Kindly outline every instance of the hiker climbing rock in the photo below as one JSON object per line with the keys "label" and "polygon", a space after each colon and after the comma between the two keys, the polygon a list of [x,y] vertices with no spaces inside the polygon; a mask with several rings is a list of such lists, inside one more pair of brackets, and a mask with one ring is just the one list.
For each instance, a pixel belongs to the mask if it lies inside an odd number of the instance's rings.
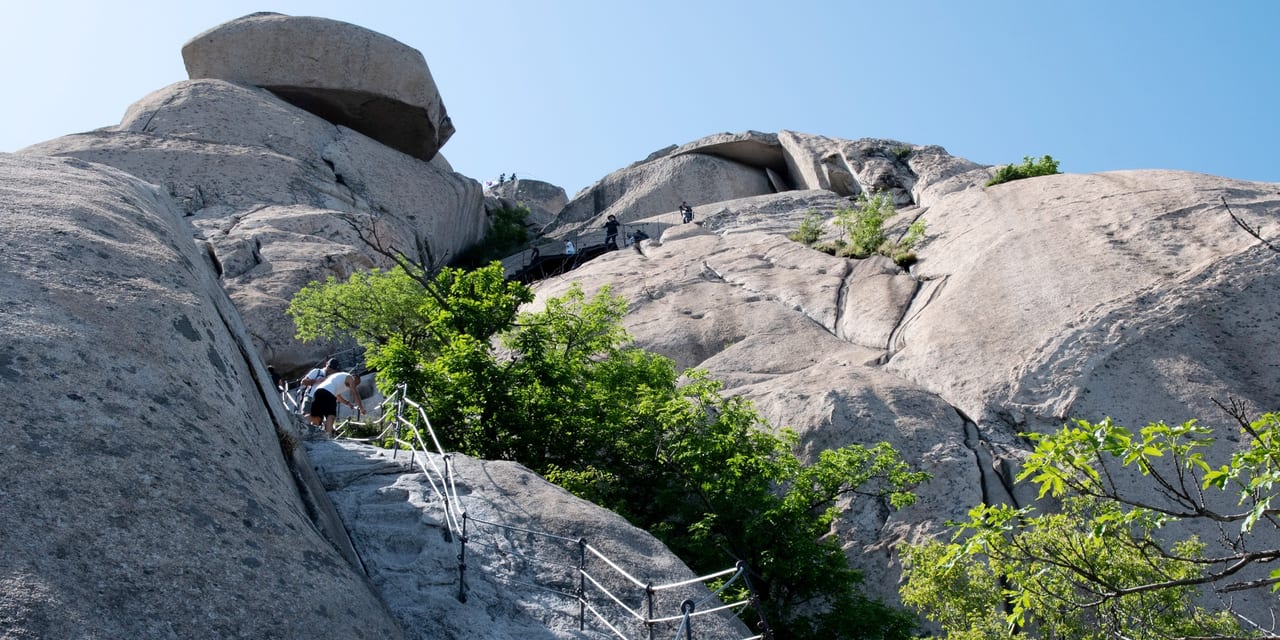
{"label": "hiker climbing rock", "polygon": [[605,244],[607,250],[618,250],[617,239],[619,224],[614,215],[609,215],[604,226],[606,231]]}
{"label": "hiker climbing rock", "polygon": [[633,247],[637,253],[643,254],[640,244],[641,241],[650,237],[641,229],[636,229],[630,236],[630,240]]}
{"label": "hiker climbing rock", "polygon": [[310,425],[318,427],[321,423],[321,418],[313,414],[312,409],[314,398],[314,393],[317,387],[327,376],[338,372],[339,368],[337,360],[330,358],[320,367],[312,368],[300,381],[300,388],[305,392],[300,404],[300,413],[307,418]]}
{"label": "hiker climbing rock", "polygon": [[334,426],[339,402],[357,411],[357,415],[365,413],[358,387],[360,380],[360,375],[343,372],[335,372],[316,385],[312,407],[312,417],[321,419],[326,433],[331,437],[335,436]]}
{"label": "hiker climbing rock", "polygon": [[681,215],[682,223],[686,224],[690,222],[694,219],[694,214],[691,206],[683,200],[679,208]]}

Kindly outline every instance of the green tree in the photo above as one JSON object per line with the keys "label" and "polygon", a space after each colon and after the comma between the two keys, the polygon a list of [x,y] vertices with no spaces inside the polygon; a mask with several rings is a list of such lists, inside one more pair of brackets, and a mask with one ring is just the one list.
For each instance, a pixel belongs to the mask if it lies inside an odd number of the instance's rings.
{"label": "green tree", "polygon": [[[479,457],[516,460],[583,497],[616,511],[658,536],[696,570],[718,570],[740,559],[747,563],[764,596],[758,607],[775,626],[776,638],[908,638],[915,617],[865,597],[857,587],[862,576],[848,566],[840,541],[828,535],[833,521],[856,496],[904,507],[914,499],[910,491],[928,475],[911,470],[887,444],[826,451],[812,464],[803,464],[794,454],[795,434],[776,435],[746,399],[723,397],[720,384],[698,371],[685,372],[683,385],[670,359],[636,348],[620,323],[627,304],[604,288],[589,298],[577,284],[538,311],[515,315],[519,306],[533,298],[527,286],[503,281],[497,264],[472,272],[444,269],[413,302],[412,286],[422,280],[402,273],[375,272],[305,288],[290,307],[302,337],[348,332],[364,344],[382,386],[404,383],[423,401],[446,447]],[[394,294],[387,304],[374,299],[380,290]]]}
{"label": "green tree", "polygon": [[858,206],[851,215],[837,218],[844,221],[849,237],[848,253],[853,257],[862,258],[875,254],[887,240],[884,228],[885,221],[897,214],[892,199],[888,194],[879,194],[869,197],[864,194],[858,198]]}
{"label": "green tree", "polygon": [[1059,162],[1047,154],[1037,160],[1025,155],[1022,164],[1010,164],[999,167],[993,177],[984,186],[992,186],[1015,180],[1048,175],[1052,175],[1060,173],[1058,169]]}
{"label": "green tree", "polygon": [[[1280,558],[1275,536],[1280,526],[1275,505],[1280,483],[1280,414],[1268,413],[1249,421],[1241,404],[1226,409],[1239,422],[1244,442],[1225,461],[1211,462],[1212,431],[1194,421],[1173,425],[1152,423],[1135,433],[1111,422],[1075,421],[1052,435],[1029,435],[1036,445],[1017,480],[1037,485],[1041,497],[1060,502],[1061,508],[1045,513],[1034,507],[980,506],[971,511],[969,522],[957,524],[951,543],[932,542],[904,550],[904,602],[917,607],[956,638],[1005,638],[1016,630],[1029,630],[1050,638],[1231,638],[1260,633],[1271,621],[1252,621],[1232,605],[1233,594],[1277,588],[1280,570],[1257,570]],[[1168,531],[1175,524],[1196,525],[1215,534],[1205,541],[1193,535],[1179,539]]]}
{"label": "green tree", "polygon": [[489,230],[481,241],[465,250],[453,261],[455,265],[466,268],[478,268],[524,249],[530,237],[524,222],[530,214],[529,208],[522,204],[512,207],[505,207],[489,212]]}

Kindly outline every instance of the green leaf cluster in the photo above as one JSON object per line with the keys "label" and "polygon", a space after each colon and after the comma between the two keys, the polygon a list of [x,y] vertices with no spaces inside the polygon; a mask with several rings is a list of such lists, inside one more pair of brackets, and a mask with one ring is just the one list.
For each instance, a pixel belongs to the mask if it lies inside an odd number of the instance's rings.
{"label": "green leaf cluster", "polygon": [[797,229],[787,236],[793,241],[808,245],[816,243],[821,237],[823,229],[823,219],[815,210],[809,210]]}
{"label": "green leaf cluster", "polygon": [[[923,239],[926,229],[925,221],[921,219],[912,223],[903,237],[895,241],[889,239],[885,229],[885,223],[897,213],[892,198],[887,194],[879,194],[868,197],[865,193],[860,195],[855,205],[837,209],[834,215],[834,226],[841,231],[840,239],[815,248],[834,255],[859,259],[878,254],[892,258],[899,266],[908,267],[917,260],[913,250]],[[788,235],[789,239],[809,245],[817,243],[822,233],[822,220],[816,212],[810,211],[795,232]]]}
{"label": "green leaf cluster", "polygon": [[[796,435],[787,431],[775,433],[747,399],[723,396],[720,384],[698,370],[678,374],[672,360],[634,347],[621,322],[627,303],[606,288],[589,297],[577,284],[536,311],[516,313],[533,295],[523,284],[504,282],[497,263],[472,272],[446,268],[426,291],[411,295],[414,278],[399,272],[372,272],[308,287],[289,306],[302,338],[348,332],[364,344],[382,387],[406,383],[414,397],[422,399],[446,448],[485,458],[516,460],[579,495],[615,511],[659,537],[695,570],[710,572],[745,560],[762,598],[756,607],[774,627],[776,638],[909,638],[915,617],[867,597],[857,588],[862,577],[848,566],[839,538],[829,535],[834,519],[857,498],[903,507],[915,500],[910,490],[929,476],[911,469],[888,444],[826,451],[808,465],[795,456]],[[391,292],[391,300],[380,301],[374,292]]]}
{"label": "green leaf cluster", "polygon": [[[942,626],[950,638],[1001,638],[1016,632],[1055,638],[1212,638],[1245,637],[1247,627],[1229,603],[1237,592],[1272,588],[1280,583],[1280,570],[1262,578],[1241,569],[1280,560],[1280,549],[1272,542],[1280,525],[1274,505],[1280,474],[1280,414],[1268,413],[1253,421],[1238,418],[1246,444],[1235,449],[1224,464],[1211,462],[1213,431],[1193,420],[1178,424],[1153,423],[1134,432],[1105,419],[1100,422],[1074,421],[1053,434],[1023,434],[1036,444],[1016,480],[1037,487],[1040,498],[1059,502],[1061,509],[1043,514],[1034,507],[980,506],[973,509],[968,522],[952,524],[954,535],[950,543],[932,542],[904,548],[903,600]],[[1170,524],[1206,523],[1216,532],[1211,544],[1194,536],[1178,539],[1169,533]],[[1210,602],[1223,603],[1218,609],[1205,607]],[[1235,523],[1236,533],[1223,527]]]}
{"label": "green leaf cluster", "polygon": [[1026,178],[1056,174],[1060,173],[1058,169],[1059,162],[1047,154],[1038,159],[1025,155],[1022,163],[1005,165],[998,168],[995,175],[984,186],[991,186]]}
{"label": "green leaf cluster", "polygon": [[453,263],[457,266],[467,268],[477,268],[525,249],[529,239],[528,231],[524,223],[531,212],[527,206],[522,204],[515,207],[503,207],[489,213],[490,228],[482,240],[461,253]]}

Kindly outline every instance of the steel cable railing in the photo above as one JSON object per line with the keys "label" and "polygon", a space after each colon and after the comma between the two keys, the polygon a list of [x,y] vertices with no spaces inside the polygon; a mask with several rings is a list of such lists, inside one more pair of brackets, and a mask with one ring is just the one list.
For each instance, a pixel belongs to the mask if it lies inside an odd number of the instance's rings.
{"label": "steel cable railing", "polygon": [[[647,629],[649,640],[655,639],[656,626],[678,621],[675,639],[693,639],[692,620],[698,617],[729,612],[739,615],[756,599],[744,564],[710,574],[656,586],[639,580],[586,541],[541,531],[489,521],[472,516],[462,509],[456,486],[451,454],[444,450],[422,405],[408,398],[402,384],[383,401],[380,416],[360,424],[383,427],[378,434],[370,438],[347,438],[393,446],[393,459],[401,448],[408,450],[411,465],[421,472],[444,507],[446,540],[458,542],[459,579],[458,600],[466,603],[466,549],[470,541],[476,549],[492,549],[495,553],[545,567],[566,569],[566,579],[553,586],[500,577],[494,578],[506,583],[522,585],[555,594],[579,605],[578,619],[580,629],[585,629],[586,612],[621,640],[633,640],[595,604],[596,600],[612,604],[628,614],[627,618]],[[546,544],[575,545],[578,560],[556,562],[517,550],[515,542],[508,540],[509,548],[502,548],[497,531],[520,533],[528,539],[541,539]],[[682,601],[679,614],[654,617],[655,597],[662,592],[706,583],[733,574],[729,579],[696,601],[689,599]],[[641,612],[628,605],[604,584],[603,576],[588,571],[587,558],[597,559],[625,582],[644,592],[648,612]],[[753,597],[704,609],[704,604],[716,599],[741,578]],[[576,576],[578,587],[572,592],[562,590],[565,584],[572,584]],[[340,426],[340,435],[349,432],[353,423],[349,421]],[[490,533],[496,542],[481,540],[481,533]],[[742,640],[772,637],[767,630],[764,635],[751,636]],[[434,451],[427,447],[423,430],[434,447]],[[488,528],[487,532],[477,531],[472,525]],[[437,456],[443,463],[443,469],[436,461]]]}

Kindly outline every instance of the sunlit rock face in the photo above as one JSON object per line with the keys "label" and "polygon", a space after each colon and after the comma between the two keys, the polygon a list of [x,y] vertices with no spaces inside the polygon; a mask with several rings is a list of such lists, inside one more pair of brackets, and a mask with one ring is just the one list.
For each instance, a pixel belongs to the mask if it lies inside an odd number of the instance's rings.
{"label": "sunlit rock face", "polygon": [[243,314],[258,351],[282,372],[300,372],[347,344],[302,344],[294,338],[293,322],[285,313],[289,299],[308,282],[332,276],[343,279],[355,271],[391,263],[360,236],[419,259],[427,248],[438,259],[457,254],[483,236],[487,223],[480,184],[448,169],[444,162],[424,162],[396,151],[351,129],[334,125],[263,90],[219,80],[196,80],[177,83],[156,91],[133,104],[119,125],[55,139],[22,149],[23,154],[75,157],[114,166],[162,187],[176,200],[209,254],[214,258],[223,284]]}
{"label": "sunlit rock face", "polygon": [[422,53],[392,38],[355,25],[319,17],[299,17],[265,12],[248,15],[213,28],[191,39],[181,50],[190,79],[218,79],[266,88],[287,101],[333,123],[350,127],[394,149],[423,160],[431,160],[455,131]]}
{"label": "sunlit rock face", "polygon": [[[1017,432],[1054,430],[1071,417],[1098,421],[1107,416],[1132,426],[1200,417],[1235,433],[1211,400],[1233,394],[1261,410],[1273,409],[1280,390],[1280,257],[1234,225],[1221,203],[1224,196],[1236,212],[1272,229],[1280,222],[1280,190],[1274,185],[1176,171],[1132,171],[1087,175],[1056,175],[983,187],[992,171],[934,148],[876,140],[846,141],[783,133],[788,158],[797,158],[796,148],[832,150],[866,191],[876,170],[891,192],[910,196],[888,223],[889,238],[901,237],[910,223],[923,219],[928,232],[909,271],[880,256],[859,260],[836,258],[786,239],[811,211],[825,218],[854,203],[813,174],[794,170],[790,177],[821,187],[700,204],[695,224],[684,225],[667,212],[629,220],[653,237],[637,251],[612,252],[538,286],[542,297],[561,294],[576,280],[590,292],[606,284],[629,301],[625,323],[641,345],[724,379],[729,392],[749,396],[775,425],[797,429],[806,456],[849,443],[889,442],[936,478],[920,489],[921,505],[896,513],[877,503],[858,504],[836,527],[848,536],[850,562],[866,571],[873,593],[895,600],[899,573],[892,545],[940,532],[942,521],[964,519],[968,508],[985,500],[1027,503],[1036,497],[1010,485],[1027,445]],[[828,223],[824,241],[841,235]],[[616,203],[632,198],[625,190],[612,196]]]}
{"label": "sunlit rock face", "polygon": [[360,574],[314,524],[283,456],[276,429],[288,430],[290,418],[270,401],[270,381],[243,325],[176,205],[158,189],[118,170],[77,160],[0,154],[0,308],[0,379],[6,389],[0,498],[0,636],[11,638],[204,638],[401,638],[399,627]]}

